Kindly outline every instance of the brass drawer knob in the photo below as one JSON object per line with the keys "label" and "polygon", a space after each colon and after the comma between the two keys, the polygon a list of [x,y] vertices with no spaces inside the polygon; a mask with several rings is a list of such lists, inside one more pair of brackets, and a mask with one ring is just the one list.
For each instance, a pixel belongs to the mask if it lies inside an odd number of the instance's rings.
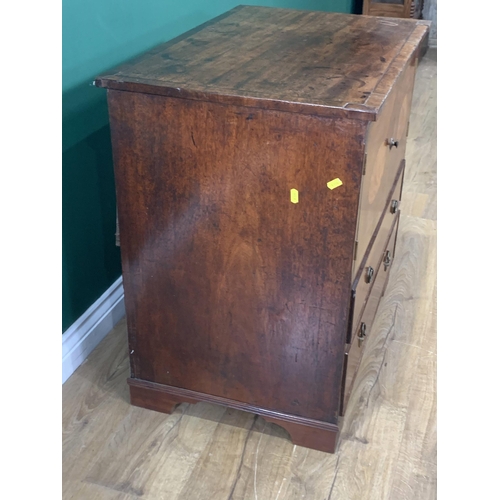
{"label": "brass drawer knob", "polygon": [[374,270],[370,265],[367,269],[366,274],[366,278],[365,276],[366,283],[371,283],[371,282],[373,279],[374,274]]}
{"label": "brass drawer knob", "polygon": [[390,212],[391,214],[395,214],[399,206],[399,201],[397,200],[392,200],[391,203],[390,208]]}
{"label": "brass drawer knob", "polygon": [[392,261],[392,256],[390,251],[388,250],[387,250],[384,255],[383,263],[384,265],[384,271],[388,271],[387,270],[390,265]]}
{"label": "brass drawer knob", "polygon": [[387,139],[387,145],[388,145],[391,150],[392,148],[393,147],[398,147],[399,141],[394,139],[395,138],[389,138],[391,139]]}
{"label": "brass drawer knob", "polygon": [[358,344],[360,347],[362,343],[366,336],[366,324],[363,322],[362,321],[357,337],[358,335]]}

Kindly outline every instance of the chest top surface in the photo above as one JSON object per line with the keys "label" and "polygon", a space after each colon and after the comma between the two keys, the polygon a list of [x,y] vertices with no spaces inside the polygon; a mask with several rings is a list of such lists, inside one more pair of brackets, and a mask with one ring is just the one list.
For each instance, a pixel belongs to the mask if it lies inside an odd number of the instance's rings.
{"label": "chest top surface", "polygon": [[240,6],[158,47],[96,79],[96,86],[119,90],[133,91],[192,99],[331,116],[342,115],[365,120],[375,120],[379,110],[393,85],[428,31],[428,22],[405,19],[393,19],[313,11],[303,11],[262,7]]}

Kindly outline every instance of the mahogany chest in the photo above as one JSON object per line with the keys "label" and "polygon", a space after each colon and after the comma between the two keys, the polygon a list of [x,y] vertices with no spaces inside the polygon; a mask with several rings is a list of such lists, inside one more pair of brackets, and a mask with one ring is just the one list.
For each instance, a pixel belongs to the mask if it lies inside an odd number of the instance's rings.
{"label": "mahogany chest", "polygon": [[428,24],[420,21],[244,6],[236,8],[96,79],[95,85],[107,88],[119,217],[124,289],[129,338],[131,373],[129,381],[132,404],[168,413],[180,402],[206,401],[252,412],[287,429],[295,444],[331,452],[335,450],[339,421],[345,409],[365,344],[386,284],[396,244],[407,132],[416,64],[426,46]]}

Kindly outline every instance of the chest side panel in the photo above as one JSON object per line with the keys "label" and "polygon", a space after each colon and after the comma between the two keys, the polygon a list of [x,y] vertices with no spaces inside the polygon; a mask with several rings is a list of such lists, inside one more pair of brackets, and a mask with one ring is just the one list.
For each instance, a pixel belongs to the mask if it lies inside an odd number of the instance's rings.
{"label": "chest side panel", "polygon": [[[111,90],[108,95],[111,122],[121,236],[122,259],[133,377],[180,387],[298,415],[332,421],[337,415],[350,290],[352,259],[361,172],[364,123],[356,121],[337,120]],[[338,178],[343,183],[331,190],[326,183]]]}

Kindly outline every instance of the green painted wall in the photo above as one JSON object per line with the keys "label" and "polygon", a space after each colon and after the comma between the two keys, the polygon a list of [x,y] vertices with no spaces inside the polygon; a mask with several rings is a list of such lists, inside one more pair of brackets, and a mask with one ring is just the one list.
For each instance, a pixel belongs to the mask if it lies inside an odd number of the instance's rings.
{"label": "green painted wall", "polygon": [[[119,250],[114,244],[115,218],[115,200],[112,159],[105,90],[90,86],[95,76],[236,6],[241,2],[226,0],[186,0],[182,1],[162,0],[63,0],[63,204],[63,332],[121,275]],[[345,12],[353,12],[355,0],[263,0],[243,2],[247,4],[300,9]]]}

